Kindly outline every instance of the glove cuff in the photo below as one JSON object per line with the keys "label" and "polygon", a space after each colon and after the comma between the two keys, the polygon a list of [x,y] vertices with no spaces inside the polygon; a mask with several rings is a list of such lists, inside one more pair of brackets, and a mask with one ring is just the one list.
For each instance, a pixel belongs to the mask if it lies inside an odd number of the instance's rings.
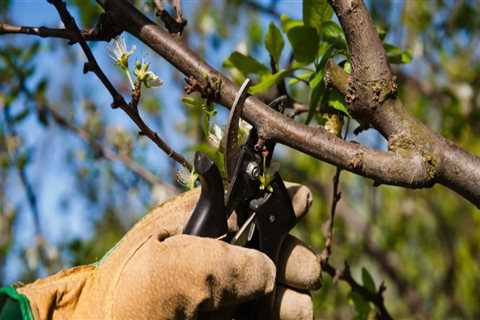
{"label": "glove cuff", "polygon": [[30,320],[34,320],[33,316],[28,298],[24,295],[20,293],[13,287],[4,287],[0,289],[0,320],[9,320],[13,319]]}

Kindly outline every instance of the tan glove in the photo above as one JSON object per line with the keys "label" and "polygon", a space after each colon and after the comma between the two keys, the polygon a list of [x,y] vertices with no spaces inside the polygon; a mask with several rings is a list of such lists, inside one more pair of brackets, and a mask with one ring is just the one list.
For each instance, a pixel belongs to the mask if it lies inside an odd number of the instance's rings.
{"label": "tan glove", "polygon": [[[287,236],[282,245],[281,260],[276,267],[268,257],[259,251],[231,245],[218,240],[180,234],[199,197],[199,189],[178,196],[154,209],[133,227],[115,247],[96,265],[81,266],[63,271],[57,274],[17,289],[29,299],[34,319],[83,319],[197,319],[208,313],[208,318],[224,318],[227,310],[246,301],[269,294],[276,287],[275,319],[313,319],[313,305],[308,291],[319,287],[320,267],[315,254],[300,241],[292,236]],[[311,202],[311,193],[305,186],[291,185],[288,188],[296,215],[300,218],[307,212]]]}

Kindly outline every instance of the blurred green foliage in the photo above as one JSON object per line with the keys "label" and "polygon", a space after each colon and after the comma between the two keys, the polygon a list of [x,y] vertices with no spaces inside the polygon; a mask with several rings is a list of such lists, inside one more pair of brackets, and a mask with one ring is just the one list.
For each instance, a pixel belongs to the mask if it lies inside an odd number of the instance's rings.
{"label": "blurred green foliage", "polygon": [[[141,215],[163,198],[158,196],[159,187],[143,180],[119,161],[112,162],[104,153],[53,117],[51,110],[56,110],[65,121],[89,134],[90,138],[139,164],[168,182],[175,184],[175,167],[160,172],[147,155],[161,152],[139,139],[134,127],[119,126],[111,116],[116,113],[77,87],[86,78],[73,66],[66,82],[59,83],[52,75],[39,74],[37,68],[42,52],[50,52],[73,64],[72,48],[58,40],[2,36],[0,47],[0,104],[2,116],[0,125],[0,267],[14,254],[22,256],[22,273],[18,280],[27,281],[58,268],[97,261]],[[450,191],[439,186],[426,190],[411,190],[387,186],[374,187],[371,181],[343,171],[340,186],[342,197],[337,212],[332,263],[340,269],[347,260],[355,280],[370,290],[377,290],[383,280],[386,285],[385,299],[387,308],[398,319],[480,319],[480,216],[474,207]],[[344,35],[325,0],[303,1],[303,11],[294,16],[279,10],[287,6],[280,1],[259,2],[260,6],[251,6],[249,1],[204,1],[190,3],[186,39],[193,49],[223,67],[233,80],[240,83],[248,76],[256,81],[250,92],[267,96],[285,90],[308,108],[295,119],[313,126],[323,126],[327,116],[349,117],[343,98],[335,91],[325,86],[324,69],[327,59],[333,59],[350,72],[350,58]],[[453,140],[472,153],[480,154],[480,112],[480,10],[477,1],[369,1],[368,5],[399,83],[399,95],[410,112],[433,129]],[[21,214],[30,215],[25,198],[11,195],[12,186],[24,193],[17,178],[18,170],[25,170],[30,178],[42,169],[42,145],[31,144],[30,133],[59,136],[64,143],[61,170],[69,173],[71,191],[59,205],[67,213],[73,196],[83,202],[89,212],[82,217],[90,232],[84,237],[69,240],[56,246],[56,253],[48,255],[35,264],[29,253],[34,245],[15,248],[16,238],[22,227],[14,224]],[[163,133],[162,119],[178,123],[175,131],[167,134],[187,140],[186,154],[196,150],[208,151],[223,170],[222,155],[208,142],[213,123],[223,125],[216,114],[218,108],[195,94],[178,99],[177,106],[163,106],[166,92],[162,88],[145,92],[141,105],[146,118]],[[301,182],[310,187],[314,194],[314,203],[309,214],[294,231],[318,252],[322,250],[332,195],[332,179],[335,168],[298,152],[283,149],[276,153],[281,173],[287,180]],[[368,319],[375,308],[342,282],[335,282],[325,274],[322,288],[314,293],[316,316],[320,319]],[[80,17],[82,27],[93,27],[100,11],[93,1],[74,1],[69,3]],[[348,139],[366,141],[372,147],[382,146],[383,140],[370,131],[354,137],[353,130],[357,124],[352,119]],[[6,22],[14,1],[0,0],[0,14]],[[125,94],[129,93],[128,82],[116,73],[118,85]],[[182,111],[185,116],[181,123],[172,118],[172,107]],[[181,77],[174,75],[168,81],[184,86]],[[48,234],[51,223],[43,222],[44,233]],[[0,268],[0,281],[4,281],[6,269]],[[8,21],[12,23],[29,25],[29,21]],[[104,90],[96,82],[94,90]]]}

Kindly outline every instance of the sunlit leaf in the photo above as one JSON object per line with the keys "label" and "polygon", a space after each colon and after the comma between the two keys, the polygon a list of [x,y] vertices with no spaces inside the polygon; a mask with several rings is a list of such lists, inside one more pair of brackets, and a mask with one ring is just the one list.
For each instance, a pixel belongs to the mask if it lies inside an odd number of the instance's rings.
{"label": "sunlit leaf", "polygon": [[287,32],[291,29],[298,26],[303,26],[303,21],[301,20],[293,19],[287,16],[287,15],[283,15],[279,18],[281,19],[282,29],[285,31],[283,32]]}
{"label": "sunlit leaf", "polygon": [[305,26],[310,26],[316,28],[320,32],[322,25],[322,23],[331,19],[333,13],[332,9],[326,0],[303,0],[303,21]]}
{"label": "sunlit leaf", "polygon": [[357,314],[355,318],[355,320],[367,320],[371,308],[369,303],[359,294],[357,292],[351,291],[348,296],[350,301],[353,305]]}
{"label": "sunlit leaf", "polygon": [[341,112],[342,112],[349,117],[351,117],[350,113],[349,115],[348,109],[344,101],[344,98],[338,91],[334,90],[329,94],[328,105],[330,107]]}
{"label": "sunlit leaf", "polygon": [[260,75],[270,72],[269,68],[259,62],[251,56],[247,56],[241,53],[237,52],[233,52],[228,59],[228,61],[225,65],[229,64],[233,66],[237,69],[246,77],[252,74],[256,74]]}
{"label": "sunlit leaf", "polygon": [[249,93],[254,94],[264,92],[271,88],[274,85],[279,81],[289,75],[293,71],[289,70],[282,70],[274,74],[271,74],[265,75],[261,78],[260,82],[250,88]]}
{"label": "sunlit leaf", "polygon": [[309,109],[306,121],[305,122],[307,125],[311,121],[316,111],[318,104],[325,93],[324,75],[323,71],[320,71],[315,74],[315,76],[310,83],[311,90],[309,104]]}
{"label": "sunlit leaf", "polygon": [[289,80],[288,83],[292,85],[296,84],[302,80],[307,81],[311,78],[314,72],[312,71],[306,71],[301,74],[295,76],[297,77],[294,78]]}
{"label": "sunlit leaf", "polygon": [[266,35],[265,41],[265,45],[270,54],[273,58],[276,64],[277,63],[278,65],[280,58],[281,54],[284,47],[284,41],[282,35],[280,31],[275,25],[274,23],[270,23],[268,31]]}
{"label": "sunlit leaf", "polygon": [[373,293],[374,292],[376,291],[375,284],[373,278],[369,272],[366,268],[362,267],[362,280],[363,286]]}
{"label": "sunlit leaf", "polygon": [[384,45],[385,51],[386,49],[387,57],[389,62],[395,64],[407,64],[411,62],[412,56],[411,51],[409,50],[404,51],[398,47],[395,46],[391,44],[385,43]]}
{"label": "sunlit leaf", "polygon": [[344,64],[343,68],[346,73],[351,74],[352,70],[352,66],[350,62],[348,61],[347,60]]}
{"label": "sunlit leaf", "polygon": [[339,49],[345,49],[347,48],[346,39],[343,31],[340,26],[336,23],[332,21],[327,21],[323,23],[322,22],[321,30],[321,34],[323,39],[328,42],[333,46]]}

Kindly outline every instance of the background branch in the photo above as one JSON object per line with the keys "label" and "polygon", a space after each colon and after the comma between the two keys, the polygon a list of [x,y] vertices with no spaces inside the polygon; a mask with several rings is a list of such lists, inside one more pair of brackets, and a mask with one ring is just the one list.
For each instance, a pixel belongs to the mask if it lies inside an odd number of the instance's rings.
{"label": "background branch", "polygon": [[162,150],[170,157],[182,165],[190,171],[193,169],[192,165],[183,156],[176,152],[154,131],[144,122],[140,115],[137,107],[126,103],[124,99],[121,95],[115,88],[98,64],[91,50],[86,42],[82,37],[81,33],[74,19],[68,11],[64,2],[60,0],[48,0],[48,2],[53,4],[57,10],[66,28],[73,32],[75,42],[79,43],[88,60],[88,61],[84,66],[84,72],[94,72],[112,96],[113,100],[112,107],[120,107],[135,123],[140,129],[140,134],[148,137]]}
{"label": "background branch", "polygon": [[371,302],[375,305],[378,310],[378,318],[388,320],[393,319],[388,311],[385,306],[384,301],[383,294],[386,289],[383,281],[377,292],[373,292],[361,285],[353,278],[351,274],[349,265],[345,262],[344,270],[340,271],[336,269],[331,265],[327,263],[322,267],[322,271],[327,273],[335,280],[339,279],[345,281],[351,288],[355,292],[359,294],[367,301]]}
{"label": "background branch", "polygon": [[45,107],[51,115],[55,122],[64,128],[74,133],[87,143],[98,153],[102,156],[112,161],[120,161],[130,170],[152,186],[157,185],[161,185],[170,191],[174,192],[177,190],[172,186],[166,184],[154,174],[128,156],[128,155],[122,152],[118,153],[106,146],[98,142],[87,130],[74,126],[57,111],[49,106],[45,106]]}
{"label": "background branch", "polygon": [[[18,26],[12,25],[5,23],[0,23],[0,35],[9,34],[22,34],[33,35],[45,38],[51,37],[52,38],[59,38],[73,41],[75,38],[75,33],[70,30],[62,28],[50,28],[42,26],[40,27],[22,26]],[[83,39],[87,41],[105,41],[107,42],[111,40],[111,37],[104,35],[100,34],[94,29],[89,29],[80,32]]]}

